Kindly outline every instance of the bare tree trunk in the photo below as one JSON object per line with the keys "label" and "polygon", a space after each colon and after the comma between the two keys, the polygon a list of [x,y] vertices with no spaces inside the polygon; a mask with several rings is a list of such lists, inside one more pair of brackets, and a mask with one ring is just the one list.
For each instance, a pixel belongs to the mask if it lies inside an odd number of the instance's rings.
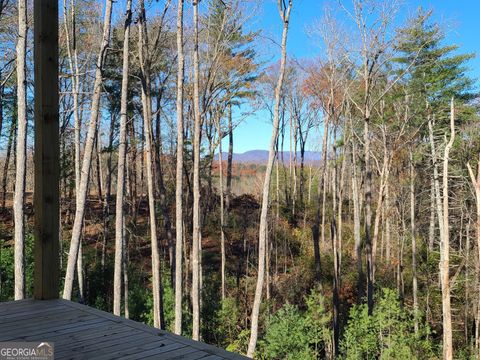
{"label": "bare tree trunk", "polygon": [[356,163],[357,155],[356,148],[355,139],[352,139],[352,191],[353,203],[354,231],[355,253],[357,267],[357,271],[358,275],[357,282],[357,301],[360,302],[364,294],[364,277],[362,259],[362,249],[360,229],[360,213],[359,194],[357,174],[357,167]]}
{"label": "bare tree trunk", "polygon": [[99,179],[100,179],[99,184],[103,191],[99,199],[102,205],[103,211],[102,217],[103,223],[103,229],[102,233],[103,237],[102,255],[105,256],[105,253],[109,236],[110,208],[112,173],[112,153],[113,141],[116,119],[115,115],[111,113],[110,120],[110,127],[108,141],[108,153],[106,170],[107,172],[105,182],[103,184],[103,178],[102,151],[100,131],[97,134],[97,153],[98,165],[99,165],[98,169]]}
{"label": "bare tree trunk", "polygon": [[273,164],[275,156],[275,145],[278,137],[279,119],[280,102],[286,64],[286,49],[289,20],[293,0],[289,0],[288,6],[281,0],[278,1],[280,15],[283,23],[283,27],[281,49],[281,58],[279,78],[275,90],[275,97],[273,125],[272,133],[269,150],[269,155],[263,188],[262,204],[259,230],[258,269],[257,281],[251,319],[251,330],[247,356],[253,357],[257,343],[259,315],[262,295],[265,271],[265,258],[267,235],[267,220],[270,190],[270,181]]}
{"label": "bare tree trunk", "polygon": [[200,340],[200,297],[201,289],[200,285],[201,271],[200,263],[201,251],[201,228],[200,205],[200,156],[201,134],[201,119],[199,89],[199,59],[198,16],[198,4],[200,0],[193,0],[193,7],[194,37],[193,65],[194,77],[193,103],[194,113],[193,166],[193,219],[192,264],[192,288],[191,292],[192,302],[192,336],[193,340]]}
{"label": "bare tree trunk", "polygon": [[293,184],[292,186],[293,180],[293,142],[292,115],[290,115],[289,118],[289,123],[288,127],[289,131],[289,162],[288,185],[288,197],[286,197],[290,200],[288,204],[289,209],[292,209],[292,218],[294,218],[295,210],[295,201],[293,195]]}
{"label": "bare tree trunk", "polygon": [[177,81],[176,107],[177,113],[177,142],[176,183],[176,238],[175,261],[175,325],[174,332],[181,336],[182,328],[182,265],[183,243],[184,230],[183,227],[183,165],[184,138],[183,121],[183,96],[184,74],[183,30],[183,14],[184,0],[178,0],[177,27],[177,53],[178,58]]}
{"label": "bare tree trunk", "polygon": [[24,231],[24,212],[26,169],[27,125],[27,105],[26,101],[27,91],[26,66],[27,26],[27,0],[18,0],[18,37],[16,50],[17,96],[17,132],[16,155],[16,166],[15,189],[13,208],[14,208],[14,222],[15,226],[14,235],[14,265],[15,275],[14,288],[15,286],[14,296],[15,300],[23,299],[25,296],[24,241],[25,236]]}
{"label": "bare tree trunk", "polygon": [[443,230],[444,234],[442,240],[440,252],[440,268],[442,295],[443,330],[443,357],[445,360],[449,360],[453,359],[452,326],[450,296],[449,260],[449,249],[450,245],[449,238],[449,210],[448,187],[448,172],[449,154],[450,150],[453,145],[455,137],[454,112],[454,102],[452,97],[451,104],[451,112],[450,117],[451,134],[450,139],[445,148],[444,154],[443,167]]}
{"label": "bare tree trunk", "polygon": [[81,181],[78,187],[78,197],[74,223],[72,231],[72,236],[69,253],[63,294],[63,298],[67,300],[71,299],[73,285],[75,266],[77,260],[85,210],[89,176],[90,169],[99,113],[99,107],[101,91],[102,77],[102,70],[110,36],[112,6],[113,0],[106,0],[105,14],[104,19],[102,41],[96,64],[95,80],[93,89],[92,104],[90,112],[90,119],[85,146],[81,172]]}
{"label": "bare tree trunk", "polygon": [[298,129],[297,122],[292,119],[293,131],[292,130],[293,134],[292,138],[293,140],[293,145],[290,147],[293,147],[293,162],[292,160],[293,168],[293,184],[292,207],[292,214],[294,223],[296,224],[297,202],[297,137]]}
{"label": "bare tree trunk", "polygon": [[[476,225],[477,253],[477,261],[476,270],[477,280],[475,284],[478,287],[480,283],[480,154],[479,159],[477,166],[477,174],[476,177],[471,166],[468,162],[467,167],[469,172],[470,178],[475,191],[476,201]],[[477,309],[475,329],[475,348],[478,354],[480,347],[480,334],[479,330],[480,316],[480,306],[477,302]],[[469,236],[469,234],[466,235]]]}
{"label": "bare tree trunk", "polygon": [[[232,112],[232,106],[233,105],[229,104],[228,123],[228,129],[229,145],[228,150],[227,167],[226,190],[226,198],[225,204],[227,212],[229,211],[232,194],[231,186],[232,180],[232,172],[233,150],[233,135]],[[277,176],[278,178],[278,173]]]}
{"label": "bare tree trunk", "polygon": [[108,154],[106,170],[107,170],[105,188],[106,186],[105,193],[105,198],[104,202],[105,204],[104,216],[108,219],[105,222],[106,227],[104,230],[105,233],[108,227],[109,209],[109,202],[111,197],[112,183],[112,178],[113,168],[112,163],[113,153],[114,135],[116,124],[116,114],[111,114],[109,134],[108,141]]}
{"label": "bare tree trunk", "polygon": [[332,161],[333,163],[333,178],[332,185],[333,189],[332,194],[332,200],[333,204],[332,209],[331,232],[332,246],[332,252],[334,265],[333,288],[333,333],[334,351],[335,357],[338,356],[339,348],[339,335],[340,331],[339,316],[339,270],[338,237],[336,218],[337,214],[337,204],[338,194],[337,177],[336,136],[337,124],[334,124],[332,153],[333,157]]}
{"label": "bare tree trunk", "polygon": [[374,298],[373,300],[374,284],[374,270],[372,241],[370,231],[371,233],[371,224],[372,212],[371,208],[372,196],[372,174],[370,160],[370,138],[369,129],[370,117],[369,108],[367,108],[367,112],[365,113],[364,126],[364,158],[365,184],[364,188],[365,208],[365,240],[367,260],[367,296],[368,312],[370,316],[373,312]]}
{"label": "bare tree trunk", "polygon": [[325,214],[326,210],[326,205],[327,179],[328,145],[327,138],[328,140],[329,120],[330,115],[326,114],[324,128],[323,141],[322,148],[323,168],[322,173],[321,184],[320,188],[322,189],[322,209],[321,232],[321,242],[324,243],[325,241],[325,222],[326,218]]}
{"label": "bare tree trunk", "polygon": [[401,215],[399,210],[400,221],[401,221],[402,230],[401,237],[398,233],[398,253],[397,251],[398,256],[397,260],[398,272],[397,282],[398,294],[401,306],[405,305],[404,304],[405,293],[404,292],[404,279],[403,275],[404,267],[403,259],[404,251],[405,239],[407,235],[407,231],[406,227],[405,216],[403,209],[403,204],[397,206],[402,208]]}
{"label": "bare tree trunk", "polygon": [[125,217],[122,220],[123,225],[122,238],[123,242],[122,243],[123,251],[122,249],[123,256],[122,263],[124,278],[123,276],[124,282],[124,314],[125,318],[129,319],[129,286],[128,267],[129,257],[128,248],[128,244],[126,234],[126,230]]}
{"label": "bare tree trunk", "polygon": [[[322,146],[322,162],[323,160],[321,177],[319,176],[317,187],[317,193],[316,214],[315,223],[312,229],[312,234],[314,250],[315,266],[315,276],[317,281],[320,282],[320,273],[321,269],[320,260],[320,244],[319,246],[320,238],[323,244],[324,238],[325,206],[326,192],[325,183],[327,156],[327,145],[329,122],[329,117],[326,113],[324,124]],[[322,206],[322,210],[320,210],[320,206]],[[320,198],[323,193],[322,199]]]}
{"label": "bare tree trunk", "polygon": [[163,222],[167,242],[170,274],[170,283],[173,289],[174,285],[174,274],[175,270],[174,249],[172,227],[168,205],[167,194],[167,190],[165,186],[163,170],[163,161],[162,157],[163,153],[162,146],[162,138],[160,128],[160,116],[161,112],[159,110],[161,105],[159,96],[157,99],[156,129],[157,134],[156,145],[154,165],[158,168],[156,170],[158,190],[157,190],[161,212],[162,212]]}
{"label": "bare tree trunk", "polygon": [[220,122],[220,118],[218,121],[219,153],[219,159],[218,157],[219,165],[219,181],[220,203],[220,219],[221,241],[221,288],[222,300],[225,300],[226,287],[225,270],[226,263],[225,244],[225,235],[224,212],[224,203],[223,170],[222,147],[222,132]]}
{"label": "bare tree trunk", "polygon": [[83,260],[83,250],[82,237],[80,237],[80,239],[78,251],[77,262],[76,267],[77,265],[77,276],[79,291],[79,302],[83,304],[85,302],[84,293],[84,281]]}
{"label": "bare tree trunk", "polygon": [[[104,194],[101,158],[101,150],[102,146],[101,144],[100,123],[97,119],[97,128],[95,148],[96,167],[96,172],[95,177],[97,182],[96,186],[97,190],[98,201],[103,210],[102,252],[101,255],[101,259],[102,269],[105,270],[105,266],[108,234],[107,219],[105,216],[105,207],[103,195]],[[84,295],[83,256],[82,252],[83,244],[83,239],[81,236],[79,246],[79,250],[77,260],[77,273],[79,288],[79,294],[80,302],[83,303]],[[86,194],[90,194],[89,190]],[[105,274],[103,274],[104,278],[105,280]]]}
{"label": "bare tree trunk", "polygon": [[312,182],[313,178],[312,173],[312,166],[310,163],[309,168],[309,172],[308,185],[308,189],[307,202],[309,206],[311,202],[311,196]]}
{"label": "bare tree trunk", "polygon": [[98,197],[99,203],[103,205],[105,191],[104,190],[103,177],[102,154],[101,156],[102,150],[102,145],[100,128],[100,124],[98,121],[97,123],[96,144],[95,148],[96,152],[96,177],[97,183]]}
{"label": "bare tree trunk", "polygon": [[434,193],[435,198],[435,202],[436,206],[438,223],[440,231],[440,242],[442,242],[444,234],[443,226],[444,226],[442,202],[440,188],[437,158],[436,150],[435,146],[433,128],[433,123],[430,119],[428,123],[429,129],[429,135],[431,151],[432,160],[433,168],[433,179],[435,194]]}
{"label": "bare tree trunk", "polygon": [[129,181],[130,189],[129,188],[130,198],[130,205],[131,207],[130,212],[133,217],[134,224],[136,220],[136,213],[137,197],[138,193],[137,188],[138,183],[137,170],[137,139],[135,131],[135,125],[134,121],[130,122],[130,127],[127,123],[127,132],[129,132],[130,144],[129,159],[128,161],[130,165],[131,169],[129,172],[131,177]]}
{"label": "bare tree trunk", "polygon": [[[465,301],[466,305],[464,308],[464,322],[465,342],[467,343],[469,339],[470,327],[469,320],[470,304],[471,300],[470,299],[470,294],[469,287],[467,284],[465,287]],[[471,221],[469,217],[465,231],[466,231],[465,258],[465,278],[468,281],[470,274],[469,270],[470,262],[470,233]]]}
{"label": "bare tree trunk", "polygon": [[[477,306],[475,314],[475,352],[478,358],[479,355],[480,357],[480,306],[478,303],[480,302],[478,298],[477,299]],[[476,274],[480,274],[480,259],[477,259],[475,267],[476,267]],[[478,276],[477,275],[477,279],[476,286],[477,284],[477,289],[480,288],[480,280]]]}
{"label": "bare tree trunk", "polygon": [[[75,149],[74,153],[75,181],[77,192],[80,181],[80,137],[81,127],[79,113],[79,101],[78,97],[79,89],[79,79],[77,55],[76,42],[76,20],[74,0],[70,0],[70,15],[71,29],[69,28],[68,21],[69,18],[67,8],[67,1],[63,0],[64,12],[64,21],[66,41],[66,45],[69,65],[72,78],[73,115],[74,117],[74,143]],[[70,30],[72,38],[70,40]]]}
{"label": "bare tree trunk", "polygon": [[[122,70],[121,100],[118,157],[117,175],[115,233],[115,251],[114,274],[114,289],[113,314],[120,316],[121,312],[121,308],[122,266],[125,262],[124,258],[125,256],[124,249],[125,245],[124,232],[124,213],[123,208],[124,204],[125,182],[125,169],[127,141],[127,120],[128,88],[129,66],[129,50],[130,28],[132,17],[132,13],[131,8],[132,4],[132,0],[127,0],[126,9],[126,16],[124,26],[123,61]],[[127,295],[129,290],[125,289],[125,304],[128,305]],[[125,308],[125,318],[129,309]],[[125,287],[127,287],[128,281],[125,281]],[[126,271],[124,275],[126,278]]]}
{"label": "bare tree trunk", "polygon": [[[71,29],[69,29],[68,22],[67,0],[64,0],[63,4],[64,6],[64,21],[66,41],[66,45],[69,65],[72,78],[73,115],[74,117],[74,143],[75,149],[74,153],[75,157],[74,159],[75,175],[75,183],[77,191],[76,199],[78,199],[78,191],[80,183],[81,172],[80,171],[80,142],[81,126],[79,112],[79,101],[78,97],[79,89],[79,79],[78,62],[76,42],[76,17],[74,0],[70,0],[70,15]],[[70,37],[70,30],[71,32],[71,40]]]}
{"label": "bare tree trunk", "polygon": [[415,215],[415,172],[413,160],[413,155],[411,149],[409,153],[410,161],[410,223],[411,227],[412,265],[412,283],[413,299],[414,319],[414,323],[415,333],[418,334],[419,327],[418,322],[419,313],[418,302],[418,292],[417,269],[416,265],[417,259],[416,238]]}
{"label": "bare tree trunk", "polygon": [[[377,210],[375,214],[373,230],[372,245],[372,252],[373,264],[375,264],[375,260],[377,253],[379,229],[380,229],[381,209],[383,208],[384,194],[386,185],[388,181],[389,173],[389,162],[387,158],[385,158],[380,178],[380,187],[379,187],[377,203],[376,208]],[[373,268],[373,277],[375,274],[375,265]],[[385,155],[387,157],[388,157],[387,153]]]}
{"label": "bare tree trunk", "polygon": [[[281,159],[282,174],[283,176],[284,203],[285,207],[290,207],[290,198],[289,181],[286,169],[284,157],[285,154],[284,149],[285,127],[285,109],[283,108],[282,110],[280,130],[281,137],[280,146],[280,156],[277,155],[277,159]],[[277,151],[278,154],[278,148]]]}
{"label": "bare tree trunk", "polygon": [[267,301],[270,300],[270,295],[271,297],[270,290],[270,277],[271,279],[270,272],[270,261],[271,263],[270,254],[270,238],[269,234],[270,230],[270,227],[267,222],[267,229],[266,250],[266,297]]}
{"label": "bare tree trunk", "polygon": [[346,148],[344,145],[344,151],[342,159],[342,163],[340,173],[338,193],[338,200],[337,223],[337,231],[338,253],[338,272],[340,277],[341,272],[342,260],[342,247],[343,237],[342,233],[343,223],[343,199],[345,180],[345,174],[347,157]]}
{"label": "bare tree trunk", "polygon": [[6,203],[7,183],[8,177],[8,173],[10,162],[11,155],[15,136],[16,128],[16,124],[15,119],[12,118],[11,123],[9,137],[8,136],[7,152],[5,157],[5,161],[3,169],[2,182],[2,209],[5,209]]}
{"label": "bare tree trunk", "polygon": [[[277,138],[276,149],[276,161],[275,165],[276,167],[276,177],[275,175],[276,181],[276,224],[278,225],[280,214],[280,196],[279,171],[279,166],[278,147],[278,140]],[[277,261],[276,263],[276,268],[277,266]]]}
{"label": "bare tree trunk", "polygon": [[299,129],[300,151],[300,162],[299,185],[299,202],[300,206],[304,213],[304,217],[303,222],[305,227],[306,220],[305,197],[305,157],[306,135],[303,134],[300,124],[300,121],[298,121],[297,125]]}
{"label": "bare tree trunk", "polygon": [[[477,294],[477,304],[475,314],[475,353],[478,357],[480,354],[480,308],[478,296]],[[475,270],[476,274],[480,274],[480,258],[476,258]],[[477,289],[480,288],[480,278],[478,275],[477,278],[477,282],[476,280]],[[478,241],[478,231],[477,233],[477,243]],[[480,250],[476,250],[480,252]],[[478,219],[477,222],[478,224]]]}
{"label": "bare tree trunk", "polygon": [[[64,21],[67,53],[68,61],[72,78],[72,90],[74,125],[74,144],[75,148],[74,155],[75,180],[76,192],[76,203],[79,198],[78,193],[81,180],[80,165],[80,139],[81,125],[79,113],[79,100],[78,96],[79,90],[79,80],[78,61],[76,43],[76,17],[74,0],[71,0],[70,5],[70,13],[71,31],[69,28],[68,20],[67,1],[63,0],[64,14]],[[80,240],[77,261],[77,273],[80,296],[80,303],[84,302],[83,258],[81,238]],[[70,30],[71,34],[72,39],[70,39]]]}
{"label": "bare tree trunk", "polygon": [[390,189],[388,181],[386,184],[385,191],[385,256],[388,264],[392,260],[390,259],[391,255],[391,221],[389,212],[390,210]]}
{"label": "bare tree trunk", "polygon": [[435,230],[435,190],[434,179],[432,178],[430,186],[430,212],[429,229],[428,248],[429,252],[432,252],[434,248]]}
{"label": "bare tree trunk", "polygon": [[[372,281],[374,281],[375,271],[376,269],[375,262],[377,254],[377,250],[378,238],[380,222],[382,211],[384,198],[385,190],[389,180],[390,166],[392,154],[391,156],[391,151],[389,151],[386,130],[385,126],[382,126],[382,133],[384,153],[383,160],[382,168],[380,174],[380,186],[378,191],[376,211],[375,215],[374,224],[372,243]],[[381,105],[381,115],[383,119],[384,107],[384,103],[382,100]]]}
{"label": "bare tree trunk", "polygon": [[153,174],[153,168],[152,153],[154,152],[152,136],[152,126],[151,121],[152,117],[151,104],[150,64],[147,53],[148,49],[148,38],[146,24],[146,16],[145,12],[144,1],[140,0],[139,5],[140,12],[139,19],[139,57],[141,69],[142,95],[142,103],[145,139],[146,143],[145,155],[145,164],[147,180],[148,203],[149,211],[150,232],[152,257],[152,271],[153,311],[154,327],[165,329],[163,313],[161,272],[160,269],[160,257],[157,236],[157,228],[155,212],[155,200]]}

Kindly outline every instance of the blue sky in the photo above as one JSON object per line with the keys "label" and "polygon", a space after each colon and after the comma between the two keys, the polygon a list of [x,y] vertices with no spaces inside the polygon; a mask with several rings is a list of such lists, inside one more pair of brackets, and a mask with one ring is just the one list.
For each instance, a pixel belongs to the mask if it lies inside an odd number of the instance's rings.
{"label": "blue sky", "polygon": [[[460,53],[477,53],[480,49],[480,0],[425,0],[415,1],[411,0],[404,3],[398,15],[399,24],[410,15],[414,13],[418,6],[433,10],[433,20],[442,24],[447,34],[446,43],[460,45]],[[307,35],[307,29],[318,19],[322,17],[324,4],[329,3],[333,7],[338,7],[336,0],[325,1],[321,0],[294,0],[287,47],[288,55],[297,58],[315,57],[319,55],[321,51],[316,42]],[[268,149],[271,132],[270,116],[265,112],[260,112],[245,119],[237,128],[235,132],[234,151],[240,153],[254,149]],[[268,39],[273,38],[278,42],[281,30],[281,25],[275,0],[263,0],[258,13],[253,20],[253,28],[262,30],[264,36],[261,42],[260,51],[265,51],[263,55],[267,60],[274,61],[278,58],[280,48]],[[480,59],[478,56],[469,62],[471,76],[480,80]],[[343,0],[345,4],[349,4],[351,0]],[[314,143],[310,148],[315,149]],[[224,149],[228,149],[224,143]]]}

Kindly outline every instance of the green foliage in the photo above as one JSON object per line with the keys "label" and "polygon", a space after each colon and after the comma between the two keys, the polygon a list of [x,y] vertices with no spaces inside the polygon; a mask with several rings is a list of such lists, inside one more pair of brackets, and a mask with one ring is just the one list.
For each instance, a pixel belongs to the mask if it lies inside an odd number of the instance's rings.
{"label": "green foliage", "polygon": [[[0,301],[6,301],[13,300],[14,296],[14,250],[13,243],[9,246],[4,247],[3,239],[0,245]],[[34,260],[33,247],[34,249],[34,241],[33,234],[29,232],[26,232],[25,237],[25,267],[26,297],[31,297],[33,294],[33,282]]]}
{"label": "green foliage", "polygon": [[229,345],[226,348],[227,351],[243,354],[247,353],[248,344],[250,336],[250,329],[243,329],[239,334],[237,338]]}
{"label": "green foliage", "polygon": [[217,329],[218,335],[222,337],[216,342],[224,346],[235,342],[235,340],[240,334],[241,329],[239,325],[241,318],[241,313],[236,299],[229,297],[221,302],[221,306],[216,315],[216,320],[218,324]]}
{"label": "green foliage", "polygon": [[323,297],[318,291],[313,290],[310,295],[305,298],[307,310],[301,311],[297,306],[287,303],[274,314],[268,323],[266,332],[264,338],[259,343],[258,356],[263,359],[316,359],[324,353],[325,349],[330,343],[329,317],[325,310]]}
{"label": "green foliage", "polygon": [[175,319],[175,293],[174,289],[170,285],[169,279],[164,279],[163,294],[164,316],[166,329],[172,332],[174,331]]}
{"label": "green foliage", "polygon": [[305,298],[307,309],[305,315],[305,323],[309,333],[310,339],[310,344],[313,348],[315,354],[321,354],[325,349],[327,347],[331,346],[330,317],[327,312],[324,305],[324,299],[319,290],[314,290]]}
{"label": "green foliage", "polygon": [[13,261],[14,263],[13,251],[13,247],[3,248],[3,243],[0,248],[0,273],[1,275],[0,300],[3,301],[13,300],[14,288],[14,268]]}
{"label": "green foliage", "polygon": [[309,338],[306,329],[305,319],[303,315],[295,305],[287,303],[272,317],[268,325],[261,356],[266,359],[313,359],[313,352],[309,347]]}
{"label": "green foliage", "polygon": [[151,326],[153,326],[154,323],[153,318],[153,294],[149,291],[145,293],[143,297],[144,305],[145,310],[140,314],[140,320],[145,323]]}
{"label": "green foliage", "polygon": [[432,347],[428,339],[430,331],[427,325],[419,325],[419,334],[415,336],[413,316],[400,306],[396,293],[390,289],[383,289],[382,295],[377,301],[372,315],[368,316],[368,308],[366,304],[353,306],[350,312],[350,316],[341,345],[341,350],[346,360],[367,359],[431,359],[434,355]]}
{"label": "green foliage", "polygon": [[[137,318],[141,321],[149,325],[153,326],[153,295],[151,291],[144,286],[133,285],[132,289],[130,291],[129,306],[133,306],[133,309],[130,309],[133,318]],[[174,290],[170,285],[167,274],[162,274],[163,294],[163,311],[166,330],[173,332],[174,328],[175,314],[175,294]]]}
{"label": "green foliage", "polygon": [[[94,262],[95,254],[86,247],[85,246],[83,252],[85,268],[86,278],[86,287],[85,300],[86,304],[101,310],[110,312],[112,311],[113,297],[113,287],[108,285],[113,284],[113,262],[107,258],[103,267],[100,262]],[[75,283],[74,292],[78,294],[78,284]],[[93,264],[89,268],[88,264]]]}
{"label": "green foliage", "polygon": [[[408,76],[405,77],[407,90],[410,95],[411,107],[415,122],[419,124],[423,123],[429,114],[435,114],[439,124],[448,125],[448,112],[443,110],[448,109],[448,103],[452,97],[465,102],[472,98],[473,81],[466,74],[466,64],[475,55],[471,54],[457,54],[458,45],[444,45],[445,35],[439,25],[431,22],[431,12],[427,12],[420,8],[416,16],[408,26],[399,30],[398,34],[400,39],[396,46],[401,55],[395,61],[401,64],[401,71],[408,69]],[[425,108],[428,101],[429,107]]]}

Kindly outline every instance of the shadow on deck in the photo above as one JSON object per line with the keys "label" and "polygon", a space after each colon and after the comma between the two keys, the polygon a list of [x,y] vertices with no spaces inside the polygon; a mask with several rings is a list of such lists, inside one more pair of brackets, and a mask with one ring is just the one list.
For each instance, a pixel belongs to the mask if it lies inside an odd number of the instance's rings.
{"label": "shadow on deck", "polygon": [[55,300],[29,300],[24,300],[0,303],[0,342],[8,342],[38,341],[54,343],[54,359],[192,359],[212,360],[231,359],[249,359],[240,355],[231,353],[207,344],[195,341],[127,319],[73,302],[59,299]]}

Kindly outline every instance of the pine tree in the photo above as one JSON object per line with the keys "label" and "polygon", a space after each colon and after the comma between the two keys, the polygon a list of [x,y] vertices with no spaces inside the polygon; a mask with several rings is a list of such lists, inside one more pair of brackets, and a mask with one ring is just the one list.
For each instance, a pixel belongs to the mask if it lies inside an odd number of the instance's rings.
{"label": "pine tree", "polygon": [[449,128],[449,115],[445,110],[453,96],[459,103],[464,103],[472,98],[472,91],[473,81],[466,73],[467,68],[466,64],[475,54],[456,54],[459,45],[443,45],[445,35],[440,26],[431,22],[432,12],[419,8],[417,15],[408,26],[398,31],[399,40],[396,46],[400,56],[394,60],[400,64],[400,71],[404,71],[408,66],[408,73],[404,78],[411,101],[410,107],[414,115],[413,119],[417,124],[424,123],[429,116],[434,116],[439,126]]}

